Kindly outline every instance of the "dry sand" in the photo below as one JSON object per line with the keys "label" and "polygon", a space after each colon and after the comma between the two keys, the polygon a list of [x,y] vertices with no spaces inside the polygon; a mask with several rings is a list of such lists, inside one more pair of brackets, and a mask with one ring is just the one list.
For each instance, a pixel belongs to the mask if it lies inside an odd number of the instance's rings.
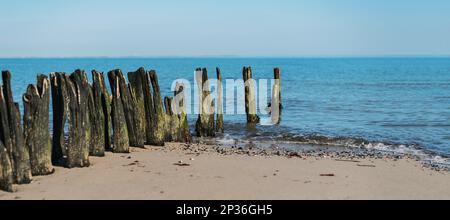
{"label": "dry sand", "polygon": [[[213,151],[194,154],[190,151],[183,150],[182,144],[170,144],[165,148],[134,149],[131,154],[108,154],[103,158],[91,158],[92,167],[80,169],[57,168],[54,175],[42,177],[35,177],[33,183],[28,185],[16,186],[17,193],[0,192],[0,199],[146,199],[238,199],[265,199],[269,200],[292,199],[450,199],[450,172],[440,172],[424,168],[418,161],[405,159],[395,161],[388,159],[364,159],[359,162],[337,161],[331,158],[290,158],[278,156],[223,155]],[[181,161],[191,166],[173,165]],[[321,176],[321,174],[334,174],[334,176]]]}

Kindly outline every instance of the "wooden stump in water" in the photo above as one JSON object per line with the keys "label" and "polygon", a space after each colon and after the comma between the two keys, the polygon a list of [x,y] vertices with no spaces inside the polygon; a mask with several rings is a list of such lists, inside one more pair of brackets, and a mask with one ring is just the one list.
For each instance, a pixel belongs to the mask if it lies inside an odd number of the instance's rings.
{"label": "wooden stump in water", "polygon": [[187,118],[186,110],[187,106],[185,99],[184,85],[180,83],[177,82],[175,87],[173,103],[172,108],[174,108],[174,113],[177,114],[178,120],[179,121],[178,128],[178,132],[177,139],[174,141],[180,142],[184,142],[188,143],[191,142],[192,138],[191,136]]}
{"label": "wooden stump in water", "polygon": [[[93,84],[93,91],[94,95],[100,93],[100,104],[99,108],[102,110],[103,114],[103,127],[104,135],[103,133],[104,141],[104,146],[105,150],[112,150],[111,145],[111,98],[108,93],[108,91],[105,84],[104,75],[103,73],[93,70],[92,72]],[[96,102],[98,105],[98,100]]]}
{"label": "wooden stump in water", "polygon": [[280,69],[275,67],[274,72],[274,78],[275,82],[272,90],[272,94],[271,113],[271,122],[274,124],[279,124],[281,121],[282,106],[281,91],[281,86]]}
{"label": "wooden stump in water", "polygon": [[115,70],[108,72],[108,77],[110,84],[112,93],[111,114],[112,123],[113,131],[113,147],[112,149],[114,153],[129,153],[129,139],[127,127],[126,121],[123,104],[122,102],[121,95],[122,94],[120,84],[120,78],[118,75],[122,74],[120,70]]}
{"label": "wooden stump in water", "polygon": [[13,192],[13,174],[12,167],[8,152],[4,145],[2,141],[0,139],[0,190],[6,191],[9,192]]}
{"label": "wooden stump in water", "polygon": [[216,68],[217,78],[217,89],[216,87],[217,93],[217,106],[216,104],[217,110],[216,128],[216,132],[224,133],[223,122],[223,97],[222,92],[223,94],[222,83],[222,77],[221,72],[219,68]]}
{"label": "wooden stump in water", "polygon": [[198,119],[196,125],[196,132],[198,137],[215,137],[214,120],[214,106],[212,102],[212,98],[210,93],[210,86],[208,78],[207,70],[206,68],[202,69],[198,68],[196,71],[196,78],[199,94],[199,106],[200,110]]}
{"label": "wooden stump in water", "polygon": [[[154,119],[156,112],[155,114],[155,109],[152,90],[150,74],[146,72],[138,71],[137,74],[138,74],[135,78],[140,77],[142,81],[142,87],[144,103],[145,119],[145,143],[149,145],[152,145],[161,146],[165,144],[158,141],[155,137],[155,132],[156,122]],[[136,81],[138,81],[137,78]]]}
{"label": "wooden stump in water", "polygon": [[144,90],[146,93],[144,86],[145,86],[144,81],[145,81],[146,73],[145,69],[141,67],[137,71],[128,73],[129,87],[131,98],[133,105],[133,110],[134,114],[133,117],[134,121],[133,121],[135,129],[137,142],[139,146],[136,147],[143,147],[146,142],[146,123],[147,119],[146,116],[145,103],[145,99]]}
{"label": "wooden stump in water", "polygon": [[9,128],[10,136],[12,144],[12,152],[10,153],[12,156],[10,159],[12,164],[13,170],[14,182],[18,184],[25,184],[30,183],[32,179],[30,162],[29,151],[24,142],[23,130],[21,122],[21,116],[18,104],[14,102],[12,93],[11,80],[11,73],[8,71],[2,71],[3,87],[3,93],[5,100],[6,105]]}
{"label": "wooden stump in water", "polygon": [[255,82],[252,78],[252,71],[251,67],[244,67],[243,70],[243,78],[245,85],[245,109],[247,117],[247,123],[250,124],[256,124],[260,122],[260,119],[258,115],[257,116],[256,103]]}
{"label": "wooden stump in water", "polygon": [[49,110],[50,88],[49,81],[46,75],[37,75],[37,85],[29,85],[26,92],[23,96],[24,106],[24,134],[26,146],[29,148],[30,154],[30,160],[32,175],[36,176],[41,175],[47,175],[53,173],[54,171],[51,160],[52,148],[51,140],[49,130]]}
{"label": "wooden stump in water", "polygon": [[165,114],[163,106],[161,94],[157,76],[156,71],[152,70],[148,73],[150,79],[153,91],[153,97],[152,95],[153,105],[153,112],[151,112],[152,117],[151,118],[152,126],[151,130],[153,131],[152,140],[152,144],[156,146],[164,146],[164,141],[166,136],[165,133]]}

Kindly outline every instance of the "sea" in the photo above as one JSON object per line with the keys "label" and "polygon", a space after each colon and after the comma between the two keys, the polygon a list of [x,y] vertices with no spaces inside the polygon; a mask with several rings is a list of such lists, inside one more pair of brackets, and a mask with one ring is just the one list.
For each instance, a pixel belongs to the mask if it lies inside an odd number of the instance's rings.
{"label": "sea", "polygon": [[[215,58],[178,58],[34,58],[0,59],[0,70],[11,70],[14,99],[22,105],[22,96],[29,84],[36,83],[36,75],[57,72],[71,73],[76,69],[85,70],[90,78],[93,69],[107,73],[109,70],[120,69],[126,74],[143,66],[146,70],[156,70],[163,97],[174,95],[170,88],[175,80],[184,79],[194,83],[194,70],[200,67],[208,69],[210,79],[216,78],[215,67],[220,67],[223,79],[242,79],[242,67],[252,66],[254,80],[273,79],[273,69],[278,66],[281,71],[281,79],[283,110],[280,125],[263,124],[247,127],[245,114],[225,114],[224,119],[225,133],[217,136],[214,141],[225,146],[238,146],[250,143],[259,148],[282,148],[293,151],[308,151],[316,149],[368,149],[372,151],[387,152],[405,155],[412,155],[430,163],[448,166],[450,161],[450,58],[402,58],[398,57],[388,58],[241,58],[234,57]],[[197,115],[193,112],[188,116],[191,127],[194,126]],[[264,112],[259,114],[264,122],[269,116]],[[270,102],[270,91],[267,100],[258,98],[262,102]],[[242,105],[236,105],[237,109],[245,107]]]}

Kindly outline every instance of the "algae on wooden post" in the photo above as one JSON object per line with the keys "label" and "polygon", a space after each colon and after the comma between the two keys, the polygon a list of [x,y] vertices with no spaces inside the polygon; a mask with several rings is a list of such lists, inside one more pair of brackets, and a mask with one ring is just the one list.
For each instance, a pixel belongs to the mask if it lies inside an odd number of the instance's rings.
{"label": "algae on wooden post", "polygon": [[127,127],[126,123],[123,123],[126,121],[125,116],[123,105],[121,98],[121,90],[120,86],[119,77],[116,75],[119,74],[120,70],[114,70],[109,72],[108,73],[108,78],[110,83],[112,94],[111,114],[113,131],[113,147],[112,149],[114,153],[129,153],[129,139]]}
{"label": "algae on wooden post", "polygon": [[4,145],[2,141],[0,139],[0,190],[11,192],[13,191],[13,174],[11,162],[9,157],[8,152]]}
{"label": "algae on wooden post", "polygon": [[210,86],[208,78],[207,70],[206,68],[202,69],[198,68],[196,71],[196,79],[198,88],[199,98],[199,110],[200,110],[198,118],[196,125],[196,130],[197,136],[202,137],[215,137],[214,120],[214,106],[212,103],[212,99],[210,93]]}
{"label": "algae on wooden post", "polygon": [[13,172],[14,183],[21,184],[25,184],[30,183],[32,178],[30,160],[28,148],[25,145],[24,141],[23,130],[21,120],[21,115],[18,106],[18,104],[14,102],[13,97],[11,83],[11,73],[8,71],[2,71],[3,86],[3,90],[4,100],[6,105],[10,137],[12,145],[12,152],[10,152],[11,157],[10,160],[12,164]]}
{"label": "algae on wooden post", "polygon": [[103,73],[93,70],[92,72],[93,84],[94,94],[98,93],[97,89],[98,90],[100,90],[101,98],[101,109],[103,113],[103,118],[104,144],[105,150],[111,150],[111,98],[106,87]]}
{"label": "algae on wooden post", "polygon": [[153,102],[152,123],[153,137],[152,143],[157,146],[164,146],[165,134],[165,114],[163,106],[161,94],[157,76],[156,71],[152,70],[148,73],[149,75],[153,90]]}
{"label": "algae on wooden post", "polygon": [[223,97],[222,92],[223,94],[222,85],[222,77],[221,72],[219,68],[216,68],[217,78],[217,85],[216,92],[217,90],[216,103],[217,112],[216,125],[216,132],[224,133],[223,122]]}
{"label": "algae on wooden post", "polygon": [[127,86],[127,84],[121,70],[115,70],[115,76],[117,79],[120,96],[122,103],[129,140],[129,145],[133,147],[144,147],[144,136],[145,130],[139,130],[138,126],[141,124],[141,120],[144,120],[144,118],[141,119],[138,114],[136,106],[137,104],[131,93],[131,88]]}
{"label": "algae on wooden post", "polygon": [[192,138],[191,136],[187,118],[186,109],[187,108],[185,98],[184,84],[180,83],[177,82],[176,85],[174,93],[174,98],[172,107],[174,108],[174,113],[178,115],[179,123],[178,133],[176,141],[180,142],[184,142],[188,143],[191,142]]}
{"label": "algae on wooden post", "polygon": [[[105,117],[103,108],[102,103],[102,92],[101,85],[98,80],[93,80],[92,87],[90,84],[90,93],[88,102],[90,123],[91,123],[91,141],[90,148],[89,152],[90,156],[94,156],[101,157],[105,156],[105,149],[106,151],[105,142],[106,138],[105,137]],[[93,79],[96,77],[93,73]]]}
{"label": "algae on wooden post", "polygon": [[179,135],[179,118],[177,114],[175,113],[173,107],[172,109],[173,103],[173,97],[165,97],[164,101],[166,113],[165,117],[165,124],[166,128],[165,137],[165,141],[169,142],[171,141],[175,141],[175,142],[179,140],[178,133]]}
{"label": "algae on wooden post", "polygon": [[26,146],[29,148],[30,154],[30,160],[32,175],[36,176],[41,175],[47,175],[53,173],[54,171],[51,160],[52,148],[51,140],[49,130],[49,118],[50,84],[46,75],[37,75],[37,85],[29,85],[26,92],[23,96],[24,106],[24,134]]}
{"label": "algae on wooden post", "polygon": [[144,91],[144,83],[146,74],[145,69],[141,67],[137,71],[128,73],[129,87],[130,92],[133,105],[134,119],[134,125],[136,134],[136,138],[139,145],[138,147],[143,147],[146,142],[146,117]]}
{"label": "algae on wooden post", "polygon": [[243,70],[243,78],[245,85],[245,109],[247,117],[247,123],[250,124],[255,124],[260,122],[260,119],[258,115],[257,116],[256,103],[255,82],[252,78],[252,71],[251,67],[244,67]]}

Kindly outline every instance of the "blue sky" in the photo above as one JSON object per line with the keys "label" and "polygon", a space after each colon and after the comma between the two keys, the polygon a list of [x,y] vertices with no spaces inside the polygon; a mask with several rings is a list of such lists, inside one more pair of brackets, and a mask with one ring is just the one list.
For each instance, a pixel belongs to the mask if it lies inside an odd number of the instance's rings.
{"label": "blue sky", "polygon": [[170,0],[160,1],[138,0],[79,0],[75,1],[47,0],[0,0],[0,57],[84,57],[107,56],[117,57],[128,56],[272,56],[276,57],[333,56],[450,56],[450,1],[446,0],[259,0]]}

